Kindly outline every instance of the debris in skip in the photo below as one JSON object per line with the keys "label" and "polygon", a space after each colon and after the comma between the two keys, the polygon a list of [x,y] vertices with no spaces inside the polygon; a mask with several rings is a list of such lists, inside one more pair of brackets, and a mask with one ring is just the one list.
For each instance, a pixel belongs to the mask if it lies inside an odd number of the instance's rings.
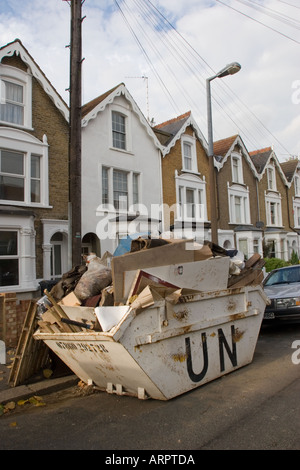
{"label": "debris in skip", "polygon": [[245,262],[238,251],[229,252],[210,242],[200,245],[190,240],[170,240],[139,238],[131,242],[131,251],[116,257],[107,252],[101,259],[94,255],[90,255],[85,266],[74,268],[57,284],[38,301],[38,329],[33,335],[36,340],[41,340],[85,383],[110,393],[163,400],[168,400],[252,362],[265,307],[268,300],[261,288],[263,259],[255,254]]}

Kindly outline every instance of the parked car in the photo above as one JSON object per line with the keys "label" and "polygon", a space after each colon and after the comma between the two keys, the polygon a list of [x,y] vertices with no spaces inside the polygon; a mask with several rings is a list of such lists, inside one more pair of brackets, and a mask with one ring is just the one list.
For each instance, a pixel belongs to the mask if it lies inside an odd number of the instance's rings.
{"label": "parked car", "polygon": [[276,269],[270,272],[263,281],[263,285],[264,291],[271,301],[270,305],[267,304],[264,315],[264,321],[275,320],[277,319],[290,320],[300,319],[300,264]]}

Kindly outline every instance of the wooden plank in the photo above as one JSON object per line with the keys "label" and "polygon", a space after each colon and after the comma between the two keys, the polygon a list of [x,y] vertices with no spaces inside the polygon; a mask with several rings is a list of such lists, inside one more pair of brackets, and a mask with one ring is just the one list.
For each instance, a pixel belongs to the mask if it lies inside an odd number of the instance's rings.
{"label": "wooden plank", "polygon": [[33,338],[33,334],[37,327],[36,309],[37,307],[35,302],[31,301],[28,308],[19,340],[15,357],[8,381],[11,387],[15,387],[29,378],[43,366],[48,359],[49,349],[43,341],[38,341]]}
{"label": "wooden plank", "polygon": [[64,324],[61,321],[62,318],[68,319],[67,315],[61,306],[56,301],[52,295],[45,289],[44,293],[52,304],[53,308],[52,307],[53,312],[51,313],[56,314],[57,318],[59,317],[59,319],[57,319],[57,322],[60,326],[65,332],[76,332],[80,331],[77,327],[72,325]]}

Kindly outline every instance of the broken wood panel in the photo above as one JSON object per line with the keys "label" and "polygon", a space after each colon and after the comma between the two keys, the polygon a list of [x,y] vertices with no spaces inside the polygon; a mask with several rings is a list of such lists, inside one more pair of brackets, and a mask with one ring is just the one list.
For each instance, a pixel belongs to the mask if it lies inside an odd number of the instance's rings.
{"label": "broken wood panel", "polygon": [[14,387],[20,384],[37,372],[46,362],[48,358],[49,349],[43,341],[37,341],[32,337],[37,327],[36,311],[37,307],[35,302],[31,301],[28,308],[19,340],[14,361],[9,378],[9,382],[10,386]]}

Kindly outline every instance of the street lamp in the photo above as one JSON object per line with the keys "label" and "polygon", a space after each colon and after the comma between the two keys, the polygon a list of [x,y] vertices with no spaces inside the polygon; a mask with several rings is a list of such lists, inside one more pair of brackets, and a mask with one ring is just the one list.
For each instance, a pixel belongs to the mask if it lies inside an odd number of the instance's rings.
{"label": "street lamp", "polygon": [[241,64],[234,62],[229,64],[218,72],[217,74],[211,77],[206,80],[207,104],[208,137],[208,146],[209,168],[210,194],[211,220],[211,242],[218,244],[217,222],[216,201],[214,171],[213,139],[212,122],[212,116],[211,95],[210,82],[216,78],[222,78],[228,75],[232,75],[236,73],[241,69]]}

